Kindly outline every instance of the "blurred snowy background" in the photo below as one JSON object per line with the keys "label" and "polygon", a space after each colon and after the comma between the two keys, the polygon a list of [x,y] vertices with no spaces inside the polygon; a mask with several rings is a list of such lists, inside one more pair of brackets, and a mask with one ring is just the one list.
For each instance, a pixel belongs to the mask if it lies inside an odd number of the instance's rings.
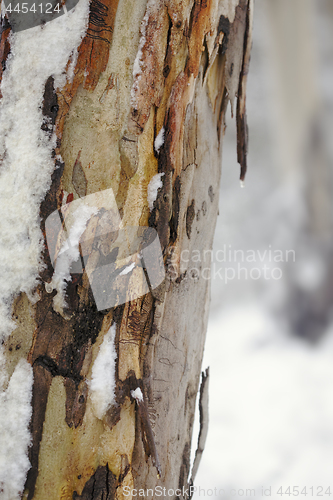
{"label": "blurred snowy background", "polygon": [[[333,166],[333,0],[255,0],[254,40],[248,86],[249,166],[244,189],[240,188],[236,151],[235,122],[228,117],[223,153],[220,208],[215,237],[211,309],[203,367],[210,366],[210,424],[206,446],[195,484],[207,490],[215,487],[226,490],[219,498],[263,498],[260,488],[271,488],[271,498],[288,498],[277,494],[279,487],[312,487],[299,497],[333,496]],[[246,495],[246,489],[255,489],[257,495]],[[194,495],[194,500],[205,497],[203,493]],[[239,492],[231,496],[231,488]]]}

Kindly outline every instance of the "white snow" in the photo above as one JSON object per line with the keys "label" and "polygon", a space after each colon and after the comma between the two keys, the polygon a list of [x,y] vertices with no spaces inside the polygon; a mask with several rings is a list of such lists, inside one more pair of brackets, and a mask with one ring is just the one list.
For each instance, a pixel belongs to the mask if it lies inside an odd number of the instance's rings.
{"label": "white snow", "polygon": [[12,298],[21,291],[31,294],[37,284],[38,273],[41,268],[40,254],[42,247],[42,235],[40,230],[39,211],[40,203],[49,187],[54,164],[50,154],[55,145],[55,135],[50,141],[41,129],[43,118],[41,109],[46,79],[53,74],[55,86],[63,84],[66,80],[65,69],[71,54],[78,46],[85,32],[88,19],[88,0],[80,0],[76,7],[67,14],[49,23],[14,34],[10,37],[11,50],[1,84],[0,121],[0,246],[0,335],[9,335],[14,325],[10,318]]}
{"label": "white snow", "polygon": [[71,281],[70,269],[73,262],[78,260],[80,255],[79,246],[80,239],[86,228],[88,222],[93,214],[94,216],[98,211],[97,207],[92,207],[88,205],[81,204],[75,211],[73,214],[74,221],[72,226],[69,231],[68,237],[62,246],[57,257],[52,281],[46,285],[46,290],[49,294],[54,289],[56,289],[58,293],[54,296],[53,303],[55,311],[62,313],[63,309],[66,305],[65,297],[65,293],[67,285],[66,282]]}
{"label": "white snow", "polygon": [[158,189],[162,188],[163,185],[162,178],[164,175],[164,173],[159,173],[152,177],[152,178],[148,185],[147,192],[147,198],[148,204],[150,211],[152,211],[154,207],[154,203],[157,197]]}
{"label": "white snow", "polygon": [[142,402],[143,400],[143,395],[141,389],[139,387],[134,390],[131,391],[131,395],[138,403],[138,401]]}
{"label": "white snow", "polygon": [[7,390],[0,394],[0,490],[0,496],[2,500],[19,500],[24,487],[27,472],[30,468],[30,464],[27,456],[28,447],[31,441],[29,426],[32,411],[31,404],[33,377],[32,367],[26,360],[20,359],[10,380]]}
{"label": "white snow", "polygon": [[160,131],[156,137],[154,143],[154,148],[158,155],[160,149],[164,143],[164,140],[165,130],[163,126]]}
{"label": "white snow", "polygon": [[108,409],[114,402],[115,378],[115,366],[117,354],[114,343],[116,331],[116,324],[114,323],[105,336],[102,343],[98,354],[92,368],[92,374],[90,384],[90,395],[92,402],[94,412],[98,419],[102,419]]}
{"label": "white snow", "polygon": [[[332,471],[333,417],[333,327],[325,339],[315,348],[300,339],[290,338],[261,307],[249,303],[247,307],[241,307],[220,313],[211,320],[208,330],[204,366],[210,364],[211,369],[210,386],[210,426],[204,456],[204,461],[199,469],[196,484],[204,488],[254,488],[259,492],[261,486],[272,487],[272,498],[281,484],[310,486],[327,485]],[[257,492],[256,499],[263,497]]]}
{"label": "white snow", "polygon": [[[70,63],[68,67],[67,74],[67,80],[71,83],[72,83],[75,75],[74,72],[77,62],[79,53],[78,52],[78,48],[75,48],[72,54],[71,53],[71,58]],[[63,5],[63,8],[65,8],[65,5]]]}
{"label": "white snow", "polygon": [[145,41],[145,37],[143,35],[140,39],[140,43],[138,49],[138,50],[133,66],[133,76],[134,80],[138,75],[140,75],[142,71],[142,49],[144,45]]}
{"label": "white snow", "polygon": [[135,263],[133,263],[131,264],[124,269],[119,275],[120,276],[121,276],[125,275],[129,273],[134,269],[135,265]]}
{"label": "white snow", "polygon": [[143,66],[142,56],[143,56],[142,50],[146,42],[146,29],[148,21],[149,16],[149,12],[147,7],[147,11],[142,21],[140,28],[140,32],[141,34],[138,47],[138,51],[134,61],[133,68],[133,83],[131,91],[131,96],[132,106],[135,106],[135,100],[136,96],[135,95],[138,88],[138,83],[141,78]]}

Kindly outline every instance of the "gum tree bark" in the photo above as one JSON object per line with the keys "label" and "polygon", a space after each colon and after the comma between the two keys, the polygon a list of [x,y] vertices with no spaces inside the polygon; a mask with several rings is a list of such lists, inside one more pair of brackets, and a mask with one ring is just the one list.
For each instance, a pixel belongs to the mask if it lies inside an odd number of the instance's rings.
{"label": "gum tree bark", "polygon": [[[55,291],[48,293],[54,270],[45,243],[37,302],[33,304],[23,291],[13,300],[13,318],[17,326],[3,344],[9,378],[22,356],[32,365],[34,377],[32,401],[30,464],[23,497],[32,500],[131,498],[130,489],[162,487],[183,489],[189,486],[191,438],[209,308],[209,278],[210,256],[205,250],[211,249],[217,213],[224,117],[229,100],[236,113],[238,136],[238,154],[242,179],[245,175],[247,142],[245,96],[252,24],[252,0],[91,0],[88,28],[79,48],[73,79],[57,89],[52,75],[45,81],[43,108],[45,133],[56,133],[55,165],[49,189],[40,206],[41,230],[45,238],[45,220],[63,204],[112,187],[124,226],[149,226],[157,230],[163,253],[166,275],[163,284],[143,296],[107,310],[97,311],[86,274],[73,276],[66,293],[67,313],[54,306]],[[115,347],[117,352],[115,402],[100,419],[94,410],[90,390],[92,368],[105,336],[112,324],[116,325]],[[3,72],[10,49],[10,25],[3,20],[0,48]],[[150,210],[147,200],[148,184],[157,173],[161,173],[162,185]],[[206,374],[203,378],[201,405],[204,427],[201,432],[195,470],[203,449],[206,432],[205,399]],[[158,147],[153,144],[163,126],[165,135]],[[195,250],[201,259],[192,270],[191,259]],[[138,387],[143,391],[143,401],[133,393]],[[103,254],[100,248],[95,255],[97,263]]]}

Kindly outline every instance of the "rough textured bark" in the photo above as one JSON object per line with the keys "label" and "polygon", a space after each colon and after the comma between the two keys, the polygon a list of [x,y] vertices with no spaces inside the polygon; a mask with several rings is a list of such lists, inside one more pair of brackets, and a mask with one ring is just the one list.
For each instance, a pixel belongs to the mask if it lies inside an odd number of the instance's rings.
{"label": "rough textured bark", "polygon": [[[174,489],[189,485],[191,437],[209,307],[209,280],[189,272],[188,263],[181,259],[181,251],[206,250],[211,248],[217,214],[222,140],[226,107],[237,98],[238,155],[243,179],[246,168],[246,134],[245,87],[248,67],[252,24],[252,0],[206,0],[166,1],[91,0],[89,26],[79,49],[73,81],[61,89],[55,88],[52,74],[45,83],[43,110],[45,133],[57,133],[56,164],[51,185],[40,208],[41,229],[45,237],[45,220],[55,210],[59,209],[65,196],[68,201],[109,188],[113,189],[124,226],[151,226],[157,230],[163,251],[166,274],[163,284],[142,297],[102,312],[97,310],[89,285],[87,273],[74,276],[67,288],[68,311],[54,308],[54,293],[48,293],[45,285],[51,281],[53,270],[46,246],[43,256],[45,264],[38,289],[39,300],[34,306],[23,292],[14,300],[13,314],[17,327],[4,344],[8,375],[12,374],[19,359],[25,356],[33,367],[34,379],[32,406],[30,462],[24,497],[33,500],[125,498],[124,488],[154,488],[157,484]],[[114,321],[116,325],[117,373],[116,402],[101,420],[94,413],[89,392],[91,369],[106,333]],[[147,202],[147,185],[156,173],[164,173],[163,183],[151,212]],[[9,50],[9,28],[5,21],[1,35],[0,50],[4,69]],[[154,149],[154,140],[163,126],[165,131],[164,142],[158,153]],[[139,386],[144,393],[144,402],[137,401],[130,393]],[[97,249],[90,255],[92,266],[101,261],[102,251]],[[138,54],[141,71],[133,76],[133,65]],[[211,266],[208,257],[199,263],[200,270]],[[204,445],[201,438],[199,456]]]}

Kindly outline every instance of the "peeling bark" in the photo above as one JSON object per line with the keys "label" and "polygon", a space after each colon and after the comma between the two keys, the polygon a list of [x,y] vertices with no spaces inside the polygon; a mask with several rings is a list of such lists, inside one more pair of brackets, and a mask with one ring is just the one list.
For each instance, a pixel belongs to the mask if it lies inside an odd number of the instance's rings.
{"label": "peeling bark", "polygon": [[[139,1],[134,4],[128,0],[91,0],[88,30],[80,46],[73,80],[60,89],[55,89],[52,74],[45,84],[42,128],[46,134],[56,133],[55,166],[50,188],[40,208],[41,228],[45,239],[45,219],[62,205],[99,191],[112,188],[124,226],[150,226],[158,231],[167,275],[163,283],[143,296],[103,311],[98,312],[90,284],[96,269],[107,261],[112,243],[114,213],[107,207],[91,219],[86,230],[92,242],[102,227],[109,227],[109,234],[82,251],[89,255],[83,274],[73,273],[66,290],[67,308],[54,308],[56,291],[46,291],[54,271],[46,244],[43,255],[45,266],[38,289],[39,301],[33,307],[23,293],[13,305],[13,317],[17,322],[17,328],[6,343],[5,354],[14,367],[20,355],[26,357],[34,369],[33,412],[31,424],[32,442],[25,496],[30,500],[124,498],[124,488],[187,487],[189,481],[191,437],[209,307],[209,282],[199,272],[211,264],[202,259],[196,276],[181,252],[203,251],[211,248],[218,207],[218,189],[220,178],[220,150],[226,105],[237,97],[238,158],[241,165],[241,178],[245,176],[247,143],[245,97],[252,28],[252,0],[233,0]],[[116,325],[115,347],[117,352],[115,400],[102,419],[96,416],[90,394],[92,368],[104,338],[112,324]],[[147,201],[147,186],[156,173],[165,174],[151,213]],[[0,52],[3,70],[9,52],[8,35],[11,28],[4,21],[1,35]],[[154,140],[164,126],[164,142],[157,154],[154,148]],[[22,327],[26,344],[21,355],[10,351],[13,344],[22,345]],[[62,237],[55,230],[53,247],[58,248]],[[128,276],[128,290],[136,285]],[[139,388],[143,399],[133,396]]]}

